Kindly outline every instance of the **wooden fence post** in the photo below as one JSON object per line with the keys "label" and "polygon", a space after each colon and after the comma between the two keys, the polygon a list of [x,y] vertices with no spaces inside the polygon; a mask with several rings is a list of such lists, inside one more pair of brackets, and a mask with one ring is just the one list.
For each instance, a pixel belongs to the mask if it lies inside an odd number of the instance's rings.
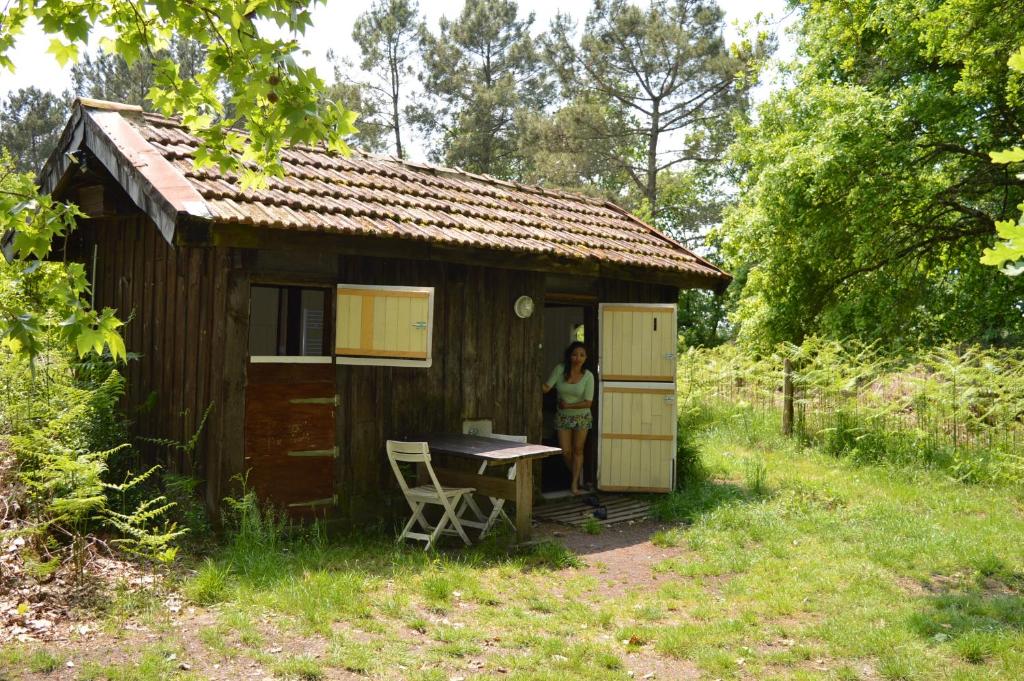
{"label": "wooden fence post", "polygon": [[784,435],[791,436],[793,432],[794,404],[793,373],[791,360],[787,358],[784,362],[783,403],[782,426],[782,431]]}

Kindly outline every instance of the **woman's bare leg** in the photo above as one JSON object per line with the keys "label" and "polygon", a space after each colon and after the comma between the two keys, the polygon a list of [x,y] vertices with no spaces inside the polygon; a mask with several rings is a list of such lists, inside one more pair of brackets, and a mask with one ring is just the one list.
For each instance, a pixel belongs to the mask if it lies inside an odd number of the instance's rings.
{"label": "woman's bare leg", "polygon": [[573,494],[579,494],[579,486],[581,483],[581,476],[584,458],[584,447],[588,431],[583,428],[572,431],[572,476],[571,490]]}
{"label": "woman's bare leg", "polygon": [[562,457],[565,464],[570,471],[572,471],[572,443],[573,431],[569,430],[558,429],[557,433],[559,445],[562,451]]}

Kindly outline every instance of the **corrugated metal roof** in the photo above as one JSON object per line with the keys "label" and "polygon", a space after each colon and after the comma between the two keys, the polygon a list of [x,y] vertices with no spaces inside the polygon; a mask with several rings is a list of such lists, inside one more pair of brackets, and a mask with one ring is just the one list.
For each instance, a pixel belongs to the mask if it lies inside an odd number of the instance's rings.
{"label": "corrugated metal roof", "polygon": [[720,288],[730,276],[611,203],[585,196],[524,185],[470,173],[386,157],[373,157],[357,152],[348,158],[314,147],[296,146],[283,151],[284,178],[272,178],[267,189],[242,191],[237,177],[214,168],[194,169],[191,161],[199,143],[178,121],[149,113],[124,117],[155,150],[202,195],[213,221],[292,230],[309,230],[423,240],[436,243],[526,253],[547,254],[571,260],[590,260],[707,277],[709,287]]}

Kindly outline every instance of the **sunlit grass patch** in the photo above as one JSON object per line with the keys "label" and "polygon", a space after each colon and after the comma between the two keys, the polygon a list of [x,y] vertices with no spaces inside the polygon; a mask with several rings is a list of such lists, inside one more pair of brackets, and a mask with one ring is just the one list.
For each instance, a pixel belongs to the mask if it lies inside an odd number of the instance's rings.
{"label": "sunlit grass patch", "polygon": [[275,676],[287,679],[293,679],[299,681],[320,681],[325,678],[325,672],[322,664],[312,657],[304,655],[286,657],[272,664],[271,668]]}
{"label": "sunlit grass patch", "polygon": [[356,618],[368,617],[372,613],[363,575],[353,572],[318,570],[307,572],[277,584],[272,588],[255,594],[257,602],[276,611],[295,616],[308,630],[327,635],[333,622]]}
{"label": "sunlit grass patch", "polygon": [[168,679],[183,681],[199,678],[195,673],[180,668],[180,651],[173,647],[163,644],[144,649],[136,662],[108,665],[89,660],[82,664],[78,671],[78,680],[83,681],[98,681],[102,679],[106,681],[164,681]]}
{"label": "sunlit grass patch", "polygon": [[58,668],[64,660],[46,648],[36,648],[29,653],[27,657],[27,665],[30,670],[34,672],[47,674],[52,672]]}
{"label": "sunlit grass patch", "polygon": [[334,636],[331,641],[326,661],[329,666],[343,669],[360,674],[368,674],[379,665],[382,660],[378,659],[378,651],[372,646],[361,643],[339,634]]}
{"label": "sunlit grass patch", "polygon": [[226,639],[223,626],[217,627],[205,627],[199,630],[198,634],[199,638],[207,648],[216,653],[221,657],[226,659],[238,656],[238,650]]}
{"label": "sunlit grass patch", "polygon": [[230,570],[225,566],[219,565],[208,558],[200,567],[195,576],[185,582],[183,589],[185,596],[195,604],[205,606],[223,601],[228,597],[230,585]]}
{"label": "sunlit grass patch", "polygon": [[432,656],[436,659],[448,657],[462,657],[481,653],[481,643],[485,637],[480,631],[464,626],[441,625],[433,629],[432,633],[433,637],[439,644],[431,647]]}

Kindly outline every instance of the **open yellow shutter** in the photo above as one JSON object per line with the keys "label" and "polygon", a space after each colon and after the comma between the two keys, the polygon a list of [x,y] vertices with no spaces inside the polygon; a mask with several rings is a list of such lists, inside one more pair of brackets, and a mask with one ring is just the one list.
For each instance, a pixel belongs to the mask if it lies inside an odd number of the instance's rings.
{"label": "open yellow shutter", "polygon": [[335,354],[340,358],[388,359],[429,361],[432,333],[433,288],[381,287],[338,285],[337,292],[336,340]]}

